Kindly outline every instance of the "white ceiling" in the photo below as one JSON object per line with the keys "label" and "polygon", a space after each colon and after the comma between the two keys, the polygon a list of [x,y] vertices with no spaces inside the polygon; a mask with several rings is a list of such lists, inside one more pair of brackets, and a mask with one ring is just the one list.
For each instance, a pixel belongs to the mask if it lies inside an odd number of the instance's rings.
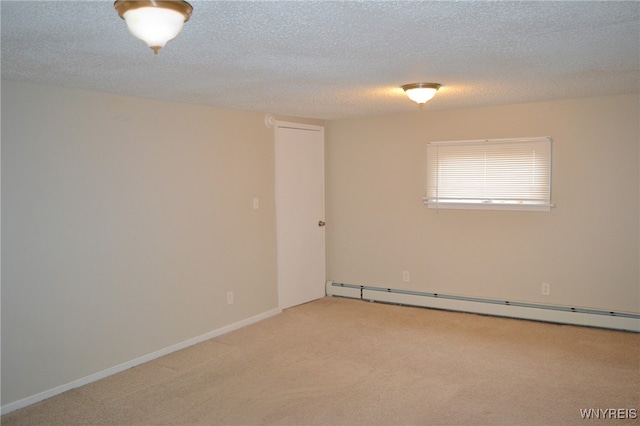
{"label": "white ceiling", "polygon": [[451,109],[640,92],[640,2],[554,2],[310,1],[190,1],[195,11],[181,33],[156,55],[142,42],[131,35],[113,7],[113,1],[4,1],[0,1],[2,78],[74,88],[285,115],[326,119],[406,112],[417,110],[398,86],[414,82],[436,82],[444,85],[424,109]]}

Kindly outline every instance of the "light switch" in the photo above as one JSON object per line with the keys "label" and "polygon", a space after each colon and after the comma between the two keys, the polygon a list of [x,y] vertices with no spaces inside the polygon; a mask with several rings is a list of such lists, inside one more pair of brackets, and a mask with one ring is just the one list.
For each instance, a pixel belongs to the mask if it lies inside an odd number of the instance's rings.
{"label": "light switch", "polygon": [[255,209],[259,209],[259,199],[256,197],[254,197],[253,200],[253,207],[254,211]]}

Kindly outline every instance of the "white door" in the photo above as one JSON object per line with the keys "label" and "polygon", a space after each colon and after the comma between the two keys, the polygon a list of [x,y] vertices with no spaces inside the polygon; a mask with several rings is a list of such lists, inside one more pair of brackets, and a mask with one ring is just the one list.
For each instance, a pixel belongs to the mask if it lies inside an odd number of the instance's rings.
{"label": "white door", "polygon": [[323,297],[325,293],[325,248],[324,213],[324,127],[276,121],[275,126],[276,192],[278,279],[279,307],[283,309]]}

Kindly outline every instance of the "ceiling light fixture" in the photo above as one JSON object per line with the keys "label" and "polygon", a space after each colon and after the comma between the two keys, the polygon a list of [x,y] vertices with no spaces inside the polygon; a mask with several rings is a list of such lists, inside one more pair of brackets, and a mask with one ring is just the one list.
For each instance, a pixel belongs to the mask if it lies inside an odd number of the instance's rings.
{"label": "ceiling light fixture", "polygon": [[190,4],[182,0],[167,1],[157,0],[116,0],[114,6],[120,17],[124,19],[131,33],[138,38],[144,41],[156,53],[170,40],[176,37],[190,17],[193,9]]}
{"label": "ceiling light fixture", "polygon": [[403,85],[402,88],[410,99],[418,104],[421,109],[425,103],[432,99],[441,85],[436,83],[413,83],[411,84]]}

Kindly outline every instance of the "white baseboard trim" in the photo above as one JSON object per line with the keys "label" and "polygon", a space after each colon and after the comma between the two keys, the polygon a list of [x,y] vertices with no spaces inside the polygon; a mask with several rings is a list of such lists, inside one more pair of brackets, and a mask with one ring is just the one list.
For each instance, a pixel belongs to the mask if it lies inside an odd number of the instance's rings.
{"label": "white baseboard trim", "polygon": [[230,332],[261,321],[278,314],[282,312],[282,308],[276,308],[238,322],[170,346],[112,367],[106,369],[68,383],[7,404],[1,407],[0,412],[2,415],[28,406],[75,388],[91,383],[134,367],[188,347]]}
{"label": "white baseboard trim", "polygon": [[508,301],[412,291],[328,282],[326,284],[326,294],[332,296],[339,296],[379,302],[439,309],[505,317],[556,323],[611,329],[636,332],[640,332],[640,314],[621,312],[612,312],[593,309]]}

